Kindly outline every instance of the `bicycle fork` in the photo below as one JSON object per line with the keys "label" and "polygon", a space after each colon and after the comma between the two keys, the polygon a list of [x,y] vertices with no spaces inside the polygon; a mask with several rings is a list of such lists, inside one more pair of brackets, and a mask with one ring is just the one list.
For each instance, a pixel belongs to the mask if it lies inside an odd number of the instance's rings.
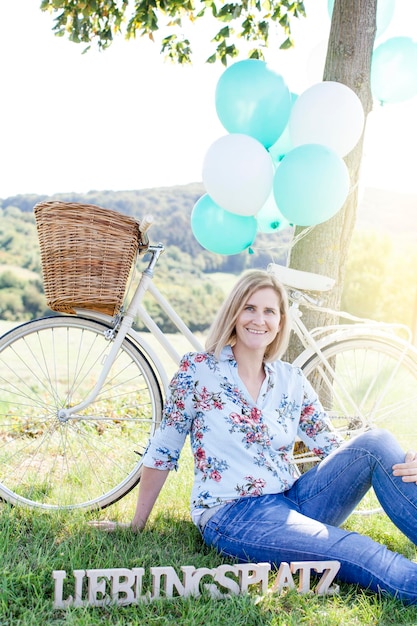
{"label": "bicycle fork", "polygon": [[[317,355],[321,362],[318,370],[322,378],[326,383],[328,387],[333,389],[342,412],[348,415],[349,411],[344,399],[345,397],[358,415],[354,416],[359,418],[361,423],[361,427],[367,429],[367,423],[362,414],[360,407],[353,399],[344,385],[337,375],[335,370],[327,359],[318,343],[307,330],[301,319],[302,314],[297,305],[292,305],[292,315],[293,329],[296,334],[305,348],[312,350],[313,354]],[[333,380],[337,380],[340,388],[337,394],[332,384]],[[295,364],[298,362],[296,358]]]}
{"label": "bicycle fork", "polygon": [[[59,422],[64,422],[77,417],[77,413],[85,408],[94,401],[100,392],[106,378],[116,358],[118,352],[129,330],[132,326],[135,315],[153,277],[154,269],[157,262],[164,249],[162,243],[155,246],[149,246],[148,250],[151,254],[151,258],[146,269],[142,273],[138,288],[133,297],[125,314],[123,315],[122,320],[118,329],[114,328],[107,334],[108,341],[113,341],[111,349],[106,357],[98,379],[94,387],[85,400],[71,407],[64,408],[59,410],[57,415]],[[83,419],[89,419],[88,416],[83,416]]]}

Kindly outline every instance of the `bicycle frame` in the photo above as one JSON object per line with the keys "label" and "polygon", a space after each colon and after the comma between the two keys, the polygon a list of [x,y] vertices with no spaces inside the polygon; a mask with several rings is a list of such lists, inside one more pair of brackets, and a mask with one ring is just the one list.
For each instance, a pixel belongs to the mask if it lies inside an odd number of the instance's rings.
{"label": "bicycle frame", "polygon": [[[307,361],[314,356],[318,357],[322,365],[319,370],[322,377],[330,387],[333,380],[337,381],[342,394],[332,390],[342,410],[347,414],[346,400],[355,409],[356,415],[361,421],[361,428],[355,430],[360,431],[371,426],[364,417],[360,406],[354,401],[329,361],[322,352],[329,345],[361,336],[365,338],[371,336],[376,339],[389,342],[394,340],[397,346],[403,348],[399,358],[387,381],[387,387],[394,378],[408,352],[412,350],[411,337],[411,331],[407,326],[400,324],[389,324],[360,319],[342,311],[327,310],[333,315],[353,320],[355,324],[341,324],[315,328],[310,331],[301,320],[302,314],[299,308],[300,301],[312,308],[323,310],[314,299],[298,291],[289,291],[289,295],[292,302],[290,309],[293,330],[305,349],[296,358],[293,362],[294,365],[302,368]],[[395,331],[400,331],[406,334],[408,340],[401,339]],[[384,397],[382,393],[375,408],[376,411]]]}
{"label": "bicycle frame", "polygon": [[[106,338],[113,343],[94,387],[84,401],[71,407],[59,410],[58,417],[60,421],[66,421],[93,402],[99,393],[123,341],[127,337],[131,338],[146,354],[153,363],[155,372],[159,374],[160,380],[165,391],[168,386],[168,379],[164,366],[155,351],[132,327],[135,317],[138,315],[148,329],[166,352],[178,364],[181,357],[159,327],[152,319],[142,304],[143,296],[148,291],[184,337],[187,338],[193,348],[198,351],[202,350],[202,345],[161,293],[152,281],[155,266],[164,249],[162,243],[156,246],[148,246],[151,257],[147,267],[143,272],[130,303],[125,313],[116,318],[113,327],[108,329]],[[92,311],[76,309],[76,314],[109,324],[109,317],[103,314]]]}
{"label": "bicycle frame", "polygon": [[[77,413],[93,402],[99,393],[124,339],[128,337],[144,352],[151,362],[165,392],[168,386],[168,378],[165,368],[156,352],[147,341],[132,328],[134,319],[138,316],[166,353],[178,364],[181,356],[149,314],[143,304],[143,297],[148,291],[178,330],[189,342],[192,348],[198,351],[203,349],[202,345],[153,283],[154,268],[165,247],[161,244],[148,247],[152,257],[143,272],[126,311],[115,318],[111,327],[106,333],[106,338],[113,342],[96,383],[88,396],[81,403],[59,411],[58,417],[62,422],[76,417]],[[299,307],[300,303],[323,310],[314,299],[303,292],[287,287],[291,303],[290,310],[292,329],[301,341],[304,349],[296,358],[292,364],[301,367],[312,357],[317,355],[322,364],[321,375],[330,385],[332,380],[338,380],[339,386],[345,397],[345,401],[338,393],[339,404],[346,411],[346,401],[353,405],[362,422],[362,429],[367,425],[360,408],[352,399],[323,352],[329,344],[362,335],[370,335],[387,340],[394,338],[403,345],[403,358],[411,345],[408,341],[403,341],[391,331],[397,329],[409,331],[407,327],[397,324],[389,325],[353,317],[346,313],[335,311],[328,311],[332,314],[354,320],[356,324],[336,325],[309,330],[302,321],[302,313]],[[101,313],[77,309],[76,314],[109,324],[109,317]],[[401,366],[401,358],[397,366]]]}
{"label": "bicycle frame", "polygon": [[[169,378],[177,368],[183,352],[202,351],[199,333],[193,334],[153,282],[154,268],[164,247],[160,244],[149,248],[132,277],[121,313],[114,316],[78,308],[75,315],[46,316],[20,324],[0,337],[2,405],[2,472],[0,486],[1,497],[7,502],[51,510],[81,508],[92,510],[108,506],[123,497],[136,486],[141,477],[143,452],[164,416],[163,401],[168,392]],[[326,310],[314,302],[312,295],[332,288],[332,280],[304,272],[300,275],[287,268],[279,282],[286,286],[291,304],[290,313],[294,332],[302,338],[303,350],[295,362],[316,388],[325,410],[339,432],[355,437],[364,428],[373,425],[391,430],[403,448],[417,445],[415,425],[417,400],[417,349],[395,338],[393,328],[375,324],[338,325],[338,317],[331,327],[311,329],[301,313],[304,303]],[[172,336],[162,331],[155,305],[178,331]],[[310,461],[298,443],[292,454],[296,464]],[[309,454],[318,462],[313,441]],[[141,332],[133,325],[138,320]]]}

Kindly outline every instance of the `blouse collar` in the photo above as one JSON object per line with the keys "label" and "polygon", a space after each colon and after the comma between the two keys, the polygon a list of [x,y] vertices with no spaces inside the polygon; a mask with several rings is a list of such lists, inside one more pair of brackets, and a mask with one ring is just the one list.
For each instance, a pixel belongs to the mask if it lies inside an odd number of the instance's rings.
{"label": "blouse collar", "polygon": [[[226,345],[223,349],[220,355],[219,361],[222,362],[230,361],[231,362],[235,365],[237,365],[236,362],[232,348],[230,345]],[[269,375],[273,373],[273,368],[271,364],[272,363],[266,362],[264,363],[265,371]]]}

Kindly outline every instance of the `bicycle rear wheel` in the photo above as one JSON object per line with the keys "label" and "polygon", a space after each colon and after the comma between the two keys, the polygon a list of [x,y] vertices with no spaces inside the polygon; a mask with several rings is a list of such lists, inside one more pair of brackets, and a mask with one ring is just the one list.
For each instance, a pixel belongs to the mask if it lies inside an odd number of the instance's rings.
{"label": "bicycle rear wheel", "polygon": [[8,502],[47,509],[70,508],[103,508],[122,498],[139,482],[141,469],[141,454],[160,421],[162,409],[162,396],[158,380],[145,356],[131,340],[125,339],[103,386],[94,403],[65,421],[58,419],[58,410],[75,405],[85,398],[93,387],[112,344],[105,337],[106,325],[92,320],[69,316],[56,316],[37,320],[21,325],[0,338],[0,497]]}
{"label": "bicycle rear wheel", "polygon": [[361,336],[341,340],[324,347],[323,354],[334,369],[336,375],[334,379],[316,354],[302,365],[303,371],[318,392],[323,405],[333,421],[335,427],[345,431],[354,431],[362,425],[383,427],[393,432],[405,450],[413,448],[417,450],[417,357],[413,349],[404,352],[404,345],[390,339]]}
{"label": "bicycle rear wheel", "polygon": [[[324,356],[334,369],[336,375],[335,379],[316,355],[312,357],[302,365],[303,371],[318,392],[323,405],[331,418],[334,425],[344,433],[353,435],[365,425],[370,427],[376,426],[388,429],[394,434],[405,451],[411,449],[417,450],[417,361],[415,349],[404,352],[404,345],[388,339],[360,336],[332,343],[323,349]],[[383,511],[372,489],[360,503],[354,513],[367,515]]]}

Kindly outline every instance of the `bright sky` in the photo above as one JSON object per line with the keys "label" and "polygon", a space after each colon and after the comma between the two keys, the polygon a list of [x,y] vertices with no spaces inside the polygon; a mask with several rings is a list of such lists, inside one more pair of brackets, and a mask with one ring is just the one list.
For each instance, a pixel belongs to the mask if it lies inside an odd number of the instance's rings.
{"label": "bright sky", "polygon": [[[121,38],[102,54],[94,50],[82,56],[83,47],[57,37],[52,32],[53,18],[39,10],[40,0],[2,0],[0,7],[1,108],[0,127],[0,199],[14,194],[136,189],[201,182],[201,170],[205,152],[217,138],[226,133],[216,115],[214,101],[216,84],[224,69],[219,63],[214,66],[203,64],[209,52],[205,33],[191,39],[198,48],[192,67],[180,67],[164,62],[157,45],[143,39],[128,42]],[[407,103],[378,106],[368,119],[362,185],[417,192],[416,158],[417,142],[417,97]],[[307,19],[293,25],[297,48],[290,51],[274,51],[271,45],[267,60],[285,79],[291,91],[298,93],[321,80],[327,34],[330,26],[327,10],[327,0],[306,0]],[[377,42],[393,36],[407,36],[417,39],[417,0],[396,0],[396,13],[389,28]]]}

